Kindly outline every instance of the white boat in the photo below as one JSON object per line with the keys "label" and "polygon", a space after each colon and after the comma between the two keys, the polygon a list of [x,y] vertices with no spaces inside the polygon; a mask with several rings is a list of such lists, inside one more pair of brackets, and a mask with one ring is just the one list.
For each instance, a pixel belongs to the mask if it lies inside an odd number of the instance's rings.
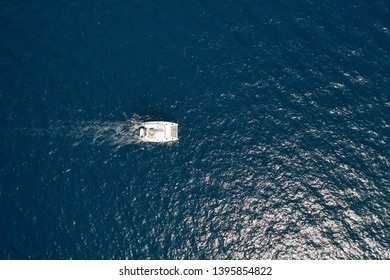
{"label": "white boat", "polygon": [[178,141],[178,124],[176,123],[160,121],[150,121],[148,122],[144,122],[141,127],[139,132],[139,136],[141,141],[148,142],[156,142],[161,143],[165,142]]}

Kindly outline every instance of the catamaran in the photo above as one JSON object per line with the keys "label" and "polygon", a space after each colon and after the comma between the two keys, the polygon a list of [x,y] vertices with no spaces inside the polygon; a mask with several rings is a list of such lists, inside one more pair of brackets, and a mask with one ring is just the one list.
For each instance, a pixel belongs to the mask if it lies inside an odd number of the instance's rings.
{"label": "catamaran", "polygon": [[160,143],[167,142],[178,141],[178,123],[159,121],[150,121],[148,122],[144,122],[141,126],[139,132],[139,136],[141,141],[148,142],[156,142]]}

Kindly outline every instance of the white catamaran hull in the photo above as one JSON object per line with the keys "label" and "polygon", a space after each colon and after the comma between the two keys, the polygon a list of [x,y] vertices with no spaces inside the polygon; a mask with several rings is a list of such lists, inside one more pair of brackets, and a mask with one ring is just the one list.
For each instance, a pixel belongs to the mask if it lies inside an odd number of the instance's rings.
{"label": "white catamaran hull", "polygon": [[154,142],[161,143],[165,142],[178,141],[178,125],[177,123],[157,121],[151,121],[149,122],[144,122],[141,127],[139,132],[139,136],[141,141],[148,142]]}

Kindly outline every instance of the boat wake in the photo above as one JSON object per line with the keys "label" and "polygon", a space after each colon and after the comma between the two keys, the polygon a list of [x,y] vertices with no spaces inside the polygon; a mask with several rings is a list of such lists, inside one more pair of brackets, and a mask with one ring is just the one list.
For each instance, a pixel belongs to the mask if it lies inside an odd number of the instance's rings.
{"label": "boat wake", "polygon": [[[56,142],[57,141],[70,141],[72,146],[87,145],[99,146],[106,145],[111,147],[117,149],[127,145],[140,143],[138,135],[138,131],[141,126],[142,122],[138,116],[132,116],[134,117],[121,121],[91,121],[71,123],[62,121],[53,122],[49,124],[47,128],[31,127],[3,127],[0,134],[5,137],[17,139],[32,138],[38,138],[42,141]],[[25,141],[30,142],[30,140],[26,140]]]}
{"label": "boat wake", "polygon": [[142,122],[136,118],[132,118],[125,121],[119,121],[113,122],[107,121],[103,122],[101,121],[83,122],[75,126],[72,132],[72,136],[75,141],[73,145],[76,146],[82,143],[88,142],[92,145],[96,145],[99,146],[104,145],[108,145],[114,147],[118,149],[124,146],[132,144],[136,144],[140,142],[138,135],[138,131],[141,126]]}

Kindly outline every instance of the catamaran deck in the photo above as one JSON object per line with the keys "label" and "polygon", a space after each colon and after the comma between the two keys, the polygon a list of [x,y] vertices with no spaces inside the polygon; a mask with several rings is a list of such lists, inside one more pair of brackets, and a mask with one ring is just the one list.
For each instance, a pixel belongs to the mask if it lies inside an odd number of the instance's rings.
{"label": "catamaran deck", "polygon": [[178,123],[153,121],[154,122],[146,122],[141,126],[140,131],[140,139],[145,142],[169,142],[178,140]]}

